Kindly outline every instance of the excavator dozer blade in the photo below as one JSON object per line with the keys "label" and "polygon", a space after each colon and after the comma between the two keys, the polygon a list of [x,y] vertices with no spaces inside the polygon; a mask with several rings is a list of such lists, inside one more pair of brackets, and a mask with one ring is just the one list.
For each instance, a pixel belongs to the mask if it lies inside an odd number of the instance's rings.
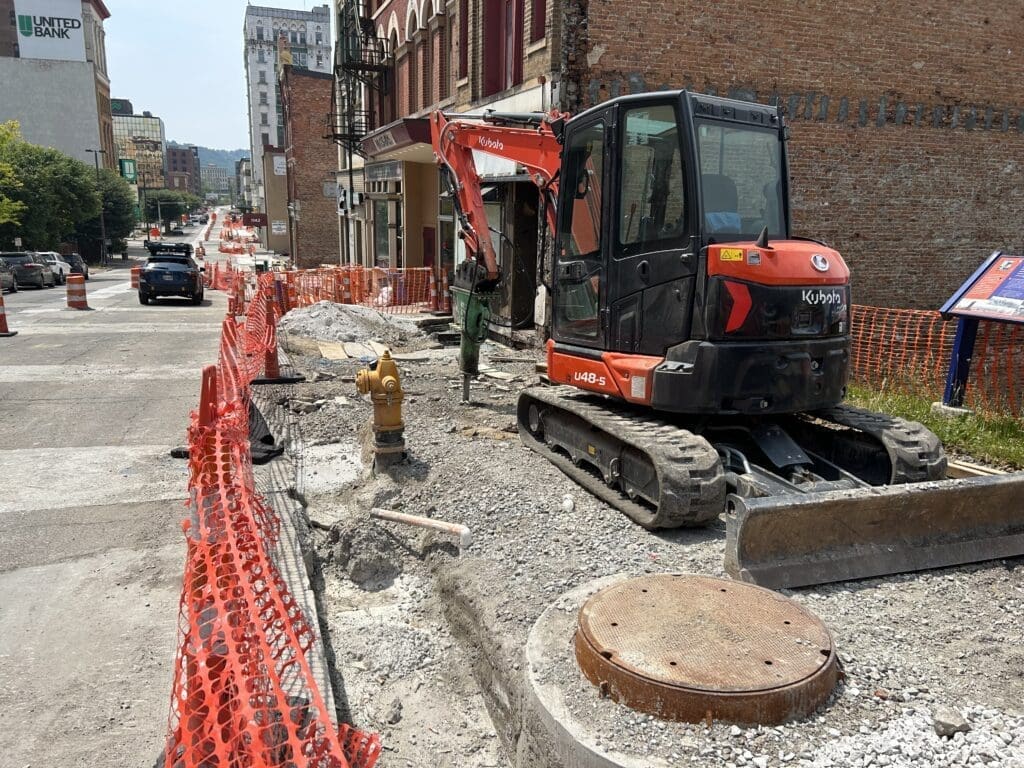
{"label": "excavator dozer blade", "polygon": [[868,489],[755,498],[729,497],[725,567],[732,578],[771,588],[788,588],[864,578],[1024,555],[1024,472],[993,476],[886,486]]}

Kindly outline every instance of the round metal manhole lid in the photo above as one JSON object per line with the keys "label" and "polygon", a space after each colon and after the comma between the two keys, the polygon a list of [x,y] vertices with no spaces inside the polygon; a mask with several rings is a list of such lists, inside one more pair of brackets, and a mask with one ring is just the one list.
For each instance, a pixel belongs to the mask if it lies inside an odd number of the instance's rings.
{"label": "round metal manhole lid", "polygon": [[635,709],[670,719],[698,721],[710,718],[749,723],[778,723],[808,714],[828,698],[839,671],[829,631],[819,619],[801,605],[770,590],[737,582],[697,575],[667,574],[630,579],[602,590],[591,597],[581,608],[576,639],[576,658],[584,674],[607,695]]}

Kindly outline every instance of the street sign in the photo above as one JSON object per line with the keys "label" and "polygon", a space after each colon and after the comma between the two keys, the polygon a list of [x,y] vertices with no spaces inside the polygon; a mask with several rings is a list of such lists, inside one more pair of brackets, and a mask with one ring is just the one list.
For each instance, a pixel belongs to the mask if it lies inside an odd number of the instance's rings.
{"label": "street sign", "polygon": [[15,237],[14,240],[14,247],[17,248],[21,248],[22,246],[22,239],[19,237]]}
{"label": "street sign", "polygon": [[243,223],[245,226],[256,227],[266,227],[268,223],[268,218],[266,213],[251,212],[249,213],[243,214]]}

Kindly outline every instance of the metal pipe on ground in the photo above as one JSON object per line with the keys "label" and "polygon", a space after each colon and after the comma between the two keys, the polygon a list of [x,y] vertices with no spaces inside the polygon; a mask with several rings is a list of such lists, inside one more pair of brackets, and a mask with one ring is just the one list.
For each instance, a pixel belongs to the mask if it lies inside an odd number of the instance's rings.
{"label": "metal pipe on ground", "polygon": [[370,512],[371,517],[440,531],[458,536],[460,548],[465,550],[472,542],[472,537],[470,529],[464,525],[451,523],[420,516],[406,514],[378,508],[372,508]]}

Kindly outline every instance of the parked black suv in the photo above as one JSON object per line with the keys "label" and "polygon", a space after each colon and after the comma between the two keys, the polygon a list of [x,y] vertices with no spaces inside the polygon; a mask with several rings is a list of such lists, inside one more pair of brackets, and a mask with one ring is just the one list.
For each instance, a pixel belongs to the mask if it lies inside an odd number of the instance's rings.
{"label": "parked black suv", "polygon": [[81,274],[87,282],[89,279],[89,267],[80,254],[73,253],[63,257],[68,264],[70,264],[72,274]]}
{"label": "parked black suv", "polygon": [[190,256],[182,253],[165,252],[151,255],[141,272],[138,293],[140,304],[147,305],[155,298],[163,296],[177,296],[190,298],[193,304],[198,305],[202,302],[204,296],[201,269]]}

